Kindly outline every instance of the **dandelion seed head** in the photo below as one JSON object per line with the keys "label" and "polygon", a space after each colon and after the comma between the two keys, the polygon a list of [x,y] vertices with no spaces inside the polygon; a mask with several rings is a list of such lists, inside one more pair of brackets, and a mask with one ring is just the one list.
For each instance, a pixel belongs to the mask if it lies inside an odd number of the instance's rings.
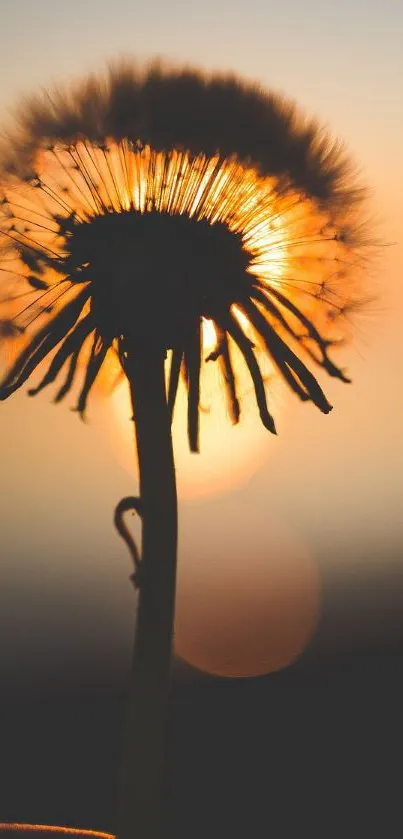
{"label": "dandelion seed head", "polygon": [[[261,421],[274,432],[257,351],[265,351],[277,373],[302,400],[311,400],[325,413],[331,408],[305,360],[310,359],[332,376],[348,381],[327,352],[345,337],[344,315],[359,307],[371,240],[362,218],[363,191],[357,186],[353,168],[341,144],[300,113],[294,103],[231,77],[170,70],[155,62],[144,71],[127,63],[111,66],[105,75],[91,76],[70,88],[59,88],[24,101],[0,153],[0,283],[7,292],[0,306],[0,321],[26,337],[0,387],[2,399],[18,389],[44,361],[50,366],[33,393],[52,383],[64,370],[65,380],[55,396],[57,402],[69,392],[80,366],[86,372],[76,408],[83,415],[89,392],[113,355],[123,363],[128,344],[158,346],[173,356],[168,396],[173,410],[178,375],[185,375],[194,427],[188,431],[192,447],[197,448],[200,365],[204,356],[220,365],[232,420],[238,422],[240,409],[234,365],[235,354],[242,355],[251,376]],[[217,341],[215,347],[208,346],[206,323]]]}

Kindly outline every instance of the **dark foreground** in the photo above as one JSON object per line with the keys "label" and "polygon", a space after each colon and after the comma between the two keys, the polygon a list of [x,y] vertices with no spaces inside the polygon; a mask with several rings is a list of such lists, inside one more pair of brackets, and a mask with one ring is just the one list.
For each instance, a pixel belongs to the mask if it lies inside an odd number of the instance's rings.
{"label": "dark foreground", "polygon": [[[302,666],[258,680],[224,682],[217,680],[178,680],[172,692],[170,765],[167,801],[168,836],[177,839],[224,839],[235,836],[288,838],[306,835],[311,837],[403,836],[403,807],[401,803],[403,738],[403,658],[399,653],[382,653],[341,657]],[[21,821],[86,827],[113,833],[119,737],[124,708],[123,696],[96,690],[85,695],[5,698],[0,707],[0,821]]]}

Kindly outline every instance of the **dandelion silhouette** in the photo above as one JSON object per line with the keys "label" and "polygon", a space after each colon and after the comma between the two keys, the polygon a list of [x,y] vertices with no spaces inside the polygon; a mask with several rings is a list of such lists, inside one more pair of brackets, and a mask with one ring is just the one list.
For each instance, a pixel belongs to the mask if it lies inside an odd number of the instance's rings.
{"label": "dandelion silhouette", "polygon": [[[283,380],[301,400],[313,402],[324,414],[332,409],[310,366],[348,383],[347,375],[328,355],[346,336],[347,314],[360,304],[367,239],[361,220],[362,189],[357,188],[349,158],[315,121],[303,117],[293,103],[231,77],[203,76],[190,70],[176,71],[154,64],[143,72],[125,63],[70,87],[25,100],[3,145],[1,160],[1,259],[0,338],[8,358],[0,389],[0,399],[9,398],[40,368],[43,377],[28,391],[32,396],[61,378],[54,399],[58,403],[79,383],[76,410],[84,417],[90,391],[103,372],[118,367],[130,383],[140,472],[140,499],[125,499],[117,509],[115,522],[128,542],[121,515],[132,507],[142,515],[142,547],[140,587],[126,765],[123,773],[119,838],[137,831],[144,837],[159,836],[164,728],[174,608],[177,524],[175,476],[170,429],[180,377],[184,376],[188,397],[188,435],[191,451],[199,450],[200,371],[204,363],[219,364],[231,421],[238,423],[242,409],[234,359],[242,357],[250,374],[262,423],[275,434],[274,419],[268,405],[258,354],[267,355]],[[217,345],[207,353],[204,327],[210,320]],[[131,545],[137,571],[141,561]],[[165,357],[170,356],[169,374],[165,375]]]}

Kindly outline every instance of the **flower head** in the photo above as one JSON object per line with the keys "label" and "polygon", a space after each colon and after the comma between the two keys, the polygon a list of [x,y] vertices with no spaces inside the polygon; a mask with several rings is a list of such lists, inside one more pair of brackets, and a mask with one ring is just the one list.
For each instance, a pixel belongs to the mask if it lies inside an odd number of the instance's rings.
{"label": "flower head", "polygon": [[[26,382],[41,363],[48,360],[43,379],[28,393],[35,394],[64,373],[55,401],[69,393],[79,368],[85,369],[76,408],[83,414],[94,381],[114,356],[125,369],[126,354],[157,347],[171,354],[167,399],[173,412],[180,373],[184,375],[188,390],[188,422],[190,447],[197,451],[201,363],[219,363],[232,421],[239,421],[240,405],[233,354],[241,354],[249,370],[261,419],[270,431],[275,432],[257,352],[263,348],[286,383],[302,400],[311,400],[326,414],[331,407],[308,365],[310,360],[344,382],[349,380],[329,356],[329,349],[343,338],[342,317],[360,298],[360,282],[367,242],[359,222],[362,193],[356,186],[349,161],[342,149],[313,121],[302,118],[293,103],[231,78],[165,70],[156,64],[143,73],[124,64],[104,76],[91,77],[72,89],[59,90],[25,101],[4,146],[1,163],[0,274],[4,294],[0,299],[0,338],[17,348],[0,384],[0,398],[5,399]],[[214,327],[215,347],[206,352],[205,324]]]}

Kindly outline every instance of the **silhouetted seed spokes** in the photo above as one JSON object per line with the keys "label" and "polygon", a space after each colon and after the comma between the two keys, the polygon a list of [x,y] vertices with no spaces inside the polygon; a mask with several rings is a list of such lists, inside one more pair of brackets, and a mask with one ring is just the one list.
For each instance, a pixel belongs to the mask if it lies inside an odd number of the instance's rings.
{"label": "silhouetted seed spokes", "polygon": [[189,330],[189,335],[186,340],[184,355],[184,361],[186,373],[186,379],[188,391],[188,429],[189,447],[192,452],[199,452],[199,419],[200,385],[201,355],[202,351],[201,330],[201,320],[199,317],[194,324],[193,329]]}
{"label": "silhouetted seed spokes", "polygon": [[343,371],[330,360],[327,354],[328,347],[333,345],[333,341],[324,339],[320,334],[310,319],[290,300],[284,295],[276,289],[272,287],[268,287],[257,296],[254,292],[253,297],[264,305],[266,305],[268,295],[274,297],[289,311],[295,316],[306,329],[309,336],[315,343],[321,352],[322,358],[316,360],[326,371],[331,377],[338,378],[346,383],[351,383],[351,379],[346,376]]}
{"label": "silhouetted seed spokes", "polygon": [[11,197],[7,196],[4,202],[7,206],[10,214],[14,215],[15,209],[21,210],[27,214],[36,217],[40,218],[49,222],[54,222],[54,216],[52,213],[48,212],[45,213],[38,211],[34,204],[30,207],[25,204],[21,204],[16,202]]}
{"label": "silhouetted seed spokes", "polygon": [[104,361],[109,347],[96,332],[94,338],[90,356],[86,369],[83,387],[80,393],[77,405],[75,409],[80,415],[82,420],[84,417],[88,395]]}
{"label": "silhouetted seed spokes", "polygon": [[124,176],[124,190],[127,196],[129,196],[131,191],[131,186],[128,168],[127,158],[125,145],[125,141],[123,138],[118,145],[118,152],[121,164],[122,171]]}
{"label": "silhouetted seed spokes", "polygon": [[94,147],[92,150],[90,144],[85,140],[83,140],[83,144],[87,154],[96,172],[103,189],[104,189],[110,206],[113,206],[113,201],[107,184],[106,179],[103,174],[102,167],[98,165],[96,158],[96,150]]}
{"label": "silhouetted seed spokes", "polygon": [[[1,235],[2,235],[14,242],[18,246],[24,248],[28,248],[33,252],[40,255],[42,259],[46,259],[52,262],[60,259],[60,253],[57,252],[44,243],[37,240],[27,235],[16,227],[12,226],[7,230],[0,230]],[[12,233],[9,232],[11,229]]]}
{"label": "silhouetted seed spokes", "polygon": [[283,328],[293,339],[298,341],[300,336],[292,327],[278,307],[278,306],[266,297],[265,293],[258,288],[254,288],[251,294],[251,300],[258,302]]}
{"label": "silhouetted seed spokes", "polygon": [[[32,316],[30,310],[36,308],[39,303],[39,308],[42,308],[42,301],[45,301],[43,305],[44,310],[48,305],[52,305],[57,300],[59,295],[55,298],[49,298],[49,295],[60,287],[62,281],[50,286],[46,284],[46,286],[42,294],[36,296],[19,311],[15,318],[21,320],[22,316],[29,312],[28,318]],[[28,292],[32,296],[32,289]],[[34,290],[39,290],[40,288]]]}
{"label": "silhouetted seed spokes", "polygon": [[236,389],[236,379],[234,374],[228,340],[226,335],[224,334],[222,342],[222,349],[218,361],[222,371],[226,385],[227,402],[231,420],[235,424],[239,423],[240,413],[240,406]]}
{"label": "silhouetted seed spokes", "polygon": [[240,416],[240,406],[236,390],[236,381],[233,369],[228,341],[226,332],[215,323],[215,329],[217,337],[217,348],[207,355],[206,361],[218,361],[224,379],[227,404],[230,417],[233,424],[238,424]]}
{"label": "silhouetted seed spokes", "polygon": [[228,332],[238,347],[246,363],[252,379],[257,403],[261,420],[263,424],[271,433],[276,434],[276,430],[274,420],[268,409],[264,384],[259,365],[253,350],[253,344],[243,331],[236,319],[231,313],[226,316],[220,316],[220,326]]}
{"label": "silhouetted seed spokes", "polygon": [[[114,192],[116,197],[117,205],[122,210],[122,197],[117,184],[116,179],[109,161],[109,149],[105,149],[104,146],[101,150],[104,158],[109,175],[113,185]],[[113,199],[111,203],[113,207]]]}
{"label": "silhouetted seed spokes", "polygon": [[67,369],[67,374],[65,380],[63,384],[57,392],[54,398],[54,403],[60,402],[67,394],[70,390],[74,382],[74,378],[77,367],[82,346],[80,345],[74,352],[71,357],[70,362]]}
{"label": "silhouetted seed spokes", "polygon": [[94,204],[95,212],[103,213],[107,209],[97,184],[95,184],[83,160],[78,144],[77,144],[69,149],[69,153],[78,172],[80,173]]}
{"label": "silhouetted seed spokes", "polygon": [[[262,337],[271,356],[277,367],[290,384],[293,390],[298,393],[303,399],[310,398],[323,413],[328,413],[332,408],[315,378],[299,358],[277,334],[252,302],[243,301],[240,305],[241,309],[248,318],[251,324]],[[302,387],[302,397],[299,386],[299,382]],[[291,375],[292,379],[287,374],[287,370]]]}
{"label": "silhouetted seed spokes", "polygon": [[183,350],[179,348],[174,348],[172,351],[169,375],[168,392],[167,400],[170,417],[172,422],[174,407],[176,399],[183,357]]}
{"label": "silhouetted seed spokes", "polygon": [[[9,228],[8,230],[0,230],[0,234],[15,243],[20,252],[27,249],[44,263],[53,264],[59,258],[59,254],[40,244],[29,238]],[[33,268],[26,263],[33,271],[37,268]],[[20,241],[22,237],[27,241]],[[12,230],[11,234],[9,230]]]}
{"label": "silhouetted seed spokes", "polygon": [[[59,289],[63,281],[57,283],[42,294],[34,301],[26,307],[23,311],[18,313],[17,318],[20,319],[23,313],[27,316],[27,312],[32,308],[34,312],[30,312],[29,319],[23,324],[25,330],[33,324],[43,314],[52,312],[55,304],[71,290],[72,285],[70,284],[53,297],[44,301],[45,296],[51,292]],[[42,305],[38,305],[43,301]],[[35,312],[35,305],[37,309]]]}
{"label": "silhouetted seed spokes", "polygon": [[69,357],[76,354],[82,347],[85,340],[95,327],[92,314],[88,314],[79,322],[60,347],[53,359],[46,374],[40,383],[36,387],[29,390],[28,392],[31,396],[35,395],[54,381]]}
{"label": "silhouetted seed spokes", "polygon": [[31,275],[26,277],[27,281],[32,288],[36,290],[45,290],[49,289],[49,284],[44,280],[34,276]]}
{"label": "silhouetted seed spokes", "polygon": [[[71,167],[64,163],[64,156],[69,153],[65,150],[60,150],[53,147],[51,151],[55,159],[65,174],[74,189],[80,196],[86,206],[86,209],[92,211],[93,207],[89,201],[79,182],[78,178],[73,176],[71,172]],[[74,166],[74,171],[76,171],[75,164]]]}
{"label": "silhouetted seed spokes", "polygon": [[52,320],[48,321],[32,340],[29,345],[19,356],[6,377],[3,380],[0,390],[0,399],[5,399],[22,385],[29,377],[36,367],[46,356],[64,337],[76,322],[91,291],[86,287],[69,303]]}

